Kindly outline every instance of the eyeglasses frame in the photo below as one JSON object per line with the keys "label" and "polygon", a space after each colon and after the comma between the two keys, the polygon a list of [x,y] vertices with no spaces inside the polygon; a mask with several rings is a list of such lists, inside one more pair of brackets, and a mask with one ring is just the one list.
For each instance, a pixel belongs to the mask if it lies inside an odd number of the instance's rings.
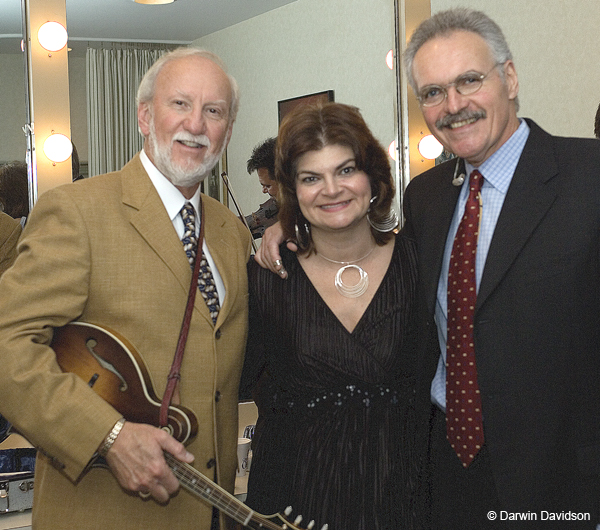
{"label": "eyeglasses frame", "polygon": [[[419,92],[420,94],[425,89],[429,90],[433,88],[439,89],[444,93],[444,98],[437,103],[431,104],[427,104],[423,103],[423,98],[419,95],[416,96],[421,106],[429,108],[437,106],[443,103],[448,98],[448,87],[454,86],[457,92],[462,95],[469,96],[478,92],[483,85],[483,82],[496,68],[506,63],[497,62],[485,75],[475,71],[468,71],[461,74],[452,82],[444,85],[438,85],[434,84],[423,87]],[[480,83],[479,87],[475,90],[467,94],[463,94],[458,87],[459,80],[470,73],[474,73],[474,76],[479,76],[478,79]]]}

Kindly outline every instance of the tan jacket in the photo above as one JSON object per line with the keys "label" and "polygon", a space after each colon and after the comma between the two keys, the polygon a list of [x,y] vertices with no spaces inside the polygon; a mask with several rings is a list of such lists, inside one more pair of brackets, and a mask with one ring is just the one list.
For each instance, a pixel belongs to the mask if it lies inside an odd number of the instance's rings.
{"label": "tan jacket", "polygon": [[[165,507],[123,491],[109,471],[96,469],[83,474],[84,468],[120,415],[73,375],[61,373],[49,345],[53,328],[78,320],[103,325],[120,333],[131,342],[147,362],[158,396],[162,395],[179,334],[192,273],[181,244],[156,191],[137,156],[120,171],[56,188],[43,194],[28,219],[14,267],[4,276],[0,291],[0,412],[61,467],[60,473],[45,456],[38,456],[33,517],[34,529],[160,529],[210,529],[211,507],[182,490]],[[247,330],[247,281],[245,264],[249,256],[250,236],[238,219],[220,203],[204,196],[206,241],[227,290],[215,329],[202,296],[197,296],[183,364],[180,387],[182,404],[196,412],[200,433],[187,448],[196,456],[195,467],[212,479],[216,470],[220,485],[233,491],[236,464],[237,412],[237,393]]]}
{"label": "tan jacket", "polygon": [[20,220],[14,219],[8,215],[0,211],[0,276],[12,265],[16,256],[16,249],[18,240],[21,233],[21,227]]}

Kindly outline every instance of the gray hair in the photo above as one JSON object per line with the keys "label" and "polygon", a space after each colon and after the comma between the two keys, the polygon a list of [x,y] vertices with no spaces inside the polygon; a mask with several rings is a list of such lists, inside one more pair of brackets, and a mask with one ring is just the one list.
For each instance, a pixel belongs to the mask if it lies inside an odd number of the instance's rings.
{"label": "gray hair", "polygon": [[207,50],[193,47],[179,47],[161,56],[150,68],[146,73],[139,85],[136,100],[137,104],[150,102],[154,96],[156,85],[156,80],[163,67],[168,63],[174,60],[188,57],[195,56],[207,59],[213,62],[223,70],[227,76],[230,84],[232,98],[229,113],[229,123],[232,124],[236,117],[239,107],[239,88],[236,79],[227,73],[227,67],[220,57],[213,53]]}
{"label": "gray hair", "polygon": [[[440,36],[447,36],[456,31],[467,31],[477,34],[485,40],[497,64],[503,64],[513,58],[507,42],[501,28],[489,17],[483,12],[465,8],[455,8],[439,12],[420,24],[412,35],[404,53],[404,63],[409,84],[417,94],[417,87],[413,73],[413,65],[415,56],[419,49],[428,41]],[[504,80],[504,71],[500,70],[501,75]],[[518,100],[514,100],[518,110]]]}

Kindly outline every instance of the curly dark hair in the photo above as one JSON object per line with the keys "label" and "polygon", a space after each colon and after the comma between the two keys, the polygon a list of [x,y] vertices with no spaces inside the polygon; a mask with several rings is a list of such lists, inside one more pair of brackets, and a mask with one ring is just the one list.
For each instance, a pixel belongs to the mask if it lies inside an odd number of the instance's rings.
{"label": "curly dark hair", "polygon": [[[370,208],[369,217],[375,223],[381,223],[389,214],[395,193],[395,189],[387,153],[369,129],[357,108],[343,104],[330,102],[299,106],[286,116],[280,127],[276,145],[275,176],[280,185],[278,202],[280,206],[279,217],[286,238],[295,238],[295,226],[303,226],[307,221],[301,213],[296,193],[296,179],[297,161],[306,152],[319,150],[328,145],[341,145],[349,147],[354,152],[357,169],[365,172],[369,178],[372,196],[376,198]],[[370,229],[378,245],[384,245],[394,234],[390,232],[384,233]],[[315,249],[309,233],[308,243],[300,250],[309,254]]]}
{"label": "curly dark hair", "polygon": [[261,168],[265,168],[267,169],[272,180],[274,180],[275,170],[275,155],[276,137],[271,137],[254,147],[251,156],[247,162],[247,170],[249,174]]}
{"label": "curly dark hair", "polygon": [[29,212],[29,202],[28,185],[27,166],[25,162],[16,161],[4,165],[0,167],[0,202],[2,211],[14,218],[27,217]]}

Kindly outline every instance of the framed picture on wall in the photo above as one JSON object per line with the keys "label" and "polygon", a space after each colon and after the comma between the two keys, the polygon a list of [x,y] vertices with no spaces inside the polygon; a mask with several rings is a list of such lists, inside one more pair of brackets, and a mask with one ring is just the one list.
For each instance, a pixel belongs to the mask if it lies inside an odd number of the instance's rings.
{"label": "framed picture on wall", "polygon": [[324,102],[322,103],[334,101],[334,90],[327,90],[324,91],[306,95],[279,101],[278,102],[278,111],[279,125],[287,113],[298,106],[309,103]]}
{"label": "framed picture on wall", "polygon": [[225,150],[220,160],[212,170],[210,174],[201,183],[201,192],[221,202],[226,206],[229,206],[229,197],[227,189],[221,176],[222,172],[227,171],[227,152]]}

